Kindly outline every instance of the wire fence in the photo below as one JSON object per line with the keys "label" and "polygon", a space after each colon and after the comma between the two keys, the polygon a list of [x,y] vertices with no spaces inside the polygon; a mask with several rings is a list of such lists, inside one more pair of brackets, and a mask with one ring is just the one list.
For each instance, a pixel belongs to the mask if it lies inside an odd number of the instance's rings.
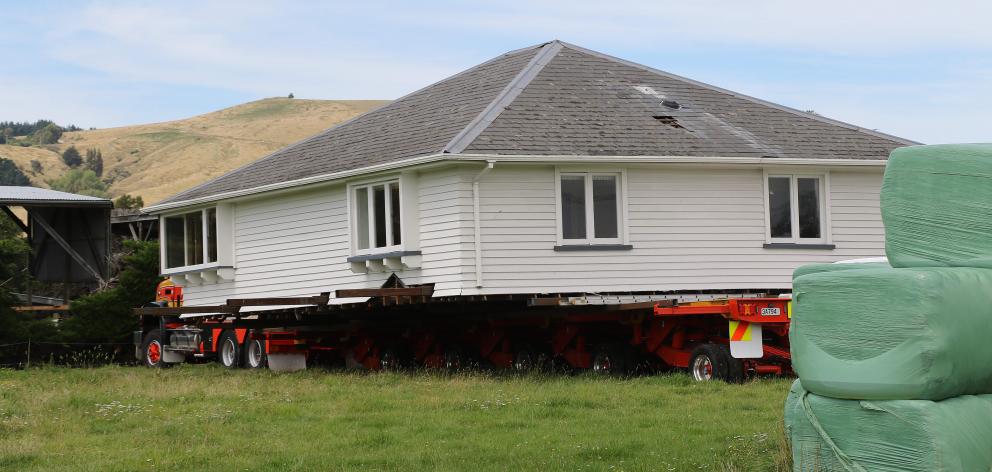
{"label": "wire fence", "polygon": [[136,364],[134,344],[130,343],[66,342],[36,341],[28,340],[19,342],[0,344],[0,368],[19,369],[43,365],[55,365],[73,367],[93,367],[112,364],[127,365]]}

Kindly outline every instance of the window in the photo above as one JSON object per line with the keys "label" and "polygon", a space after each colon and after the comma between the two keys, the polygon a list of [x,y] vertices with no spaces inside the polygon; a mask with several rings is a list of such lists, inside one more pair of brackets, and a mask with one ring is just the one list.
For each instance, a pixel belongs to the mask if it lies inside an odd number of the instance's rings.
{"label": "window", "polygon": [[216,209],[212,208],[205,210],[192,212],[180,215],[166,217],[164,226],[165,234],[165,240],[166,268],[172,268],[201,265],[207,262],[217,262],[217,224]]}
{"label": "window", "polygon": [[360,252],[370,252],[387,248],[394,248],[402,245],[401,208],[400,188],[398,181],[393,181],[352,187],[353,203],[353,217],[355,248]]}
{"label": "window", "polygon": [[769,175],[767,179],[767,188],[768,232],[770,239],[774,242],[816,243],[825,241],[824,214],[825,203],[823,177],[819,176],[789,175]]}
{"label": "window", "polygon": [[621,210],[620,173],[561,173],[559,183],[560,236],[564,243],[578,244],[599,243],[618,243],[620,236]]}

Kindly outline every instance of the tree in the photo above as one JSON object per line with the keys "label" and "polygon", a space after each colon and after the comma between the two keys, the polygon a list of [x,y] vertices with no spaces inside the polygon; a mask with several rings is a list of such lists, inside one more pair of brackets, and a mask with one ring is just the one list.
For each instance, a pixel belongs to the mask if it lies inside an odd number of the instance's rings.
{"label": "tree", "polygon": [[2,134],[0,134],[0,144],[6,144],[7,142],[7,137]]}
{"label": "tree", "polygon": [[93,171],[98,177],[101,177],[103,173],[103,160],[101,151],[97,149],[87,149],[85,160],[85,167]]}
{"label": "tree", "polygon": [[62,160],[68,167],[73,168],[77,167],[82,164],[83,160],[75,146],[71,146],[62,153]]}
{"label": "tree", "polygon": [[13,161],[4,158],[0,158],[0,185],[7,186],[30,186],[31,184],[27,176],[15,165]]}
{"label": "tree", "polygon": [[32,134],[33,139],[35,143],[40,145],[49,144],[56,144],[61,137],[63,129],[53,123],[50,123]]}
{"label": "tree", "polygon": [[43,167],[39,160],[31,160],[30,163],[32,170],[33,174],[38,174],[43,173]]}
{"label": "tree", "polygon": [[118,286],[81,297],[71,303],[70,310],[73,315],[62,323],[62,328],[68,340],[88,342],[127,342],[137,326],[138,318],[131,313],[131,309],[142,306],[154,300],[156,287],[160,279],[159,272],[159,250],[157,242],[126,240],[124,244],[123,268],[118,277]]}
{"label": "tree", "polygon": [[49,186],[53,189],[65,192],[80,194],[103,198],[107,198],[107,190],[106,186],[96,175],[92,170],[86,169],[70,169],[58,179],[48,181]]}
{"label": "tree", "polygon": [[289,93],[288,97],[287,98],[291,99],[295,98],[293,93]]}
{"label": "tree", "polygon": [[117,198],[114,202],[114,207],[118,209],[141,209],[144,205],[143,200],[141,196],[134,197],[129,194],[124,194]]}

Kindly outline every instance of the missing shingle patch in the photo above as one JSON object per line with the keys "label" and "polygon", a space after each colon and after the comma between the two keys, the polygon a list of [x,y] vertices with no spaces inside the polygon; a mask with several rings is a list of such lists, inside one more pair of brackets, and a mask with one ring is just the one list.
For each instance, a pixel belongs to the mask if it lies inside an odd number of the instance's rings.
{"label": "missing shingle patch", "polygon": [[675,117],[668,115],[656,115],[652,117],[663,124],[664,124],[673,128],[681,129],[685,129],[685,127],[681,125]]}

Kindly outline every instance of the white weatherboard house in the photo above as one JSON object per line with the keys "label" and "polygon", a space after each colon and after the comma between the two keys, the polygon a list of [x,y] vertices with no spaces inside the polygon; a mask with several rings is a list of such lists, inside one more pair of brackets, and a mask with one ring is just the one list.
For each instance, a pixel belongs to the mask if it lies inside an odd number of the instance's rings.
{"label": "white weatherboard house", "polygon": [[541,45],[509,52],[148,208],[162,218],[162,272],[184,287],[187,305],[219,304],[236,297],[308,296],[337,289],[380,287],[393,272],[408,284],[434,283],[436,296],[495,294],[789,290],[791,271],[801,264],[884,255],[878,196],[889,151],[914,142],[780,106],[554,40]]}

